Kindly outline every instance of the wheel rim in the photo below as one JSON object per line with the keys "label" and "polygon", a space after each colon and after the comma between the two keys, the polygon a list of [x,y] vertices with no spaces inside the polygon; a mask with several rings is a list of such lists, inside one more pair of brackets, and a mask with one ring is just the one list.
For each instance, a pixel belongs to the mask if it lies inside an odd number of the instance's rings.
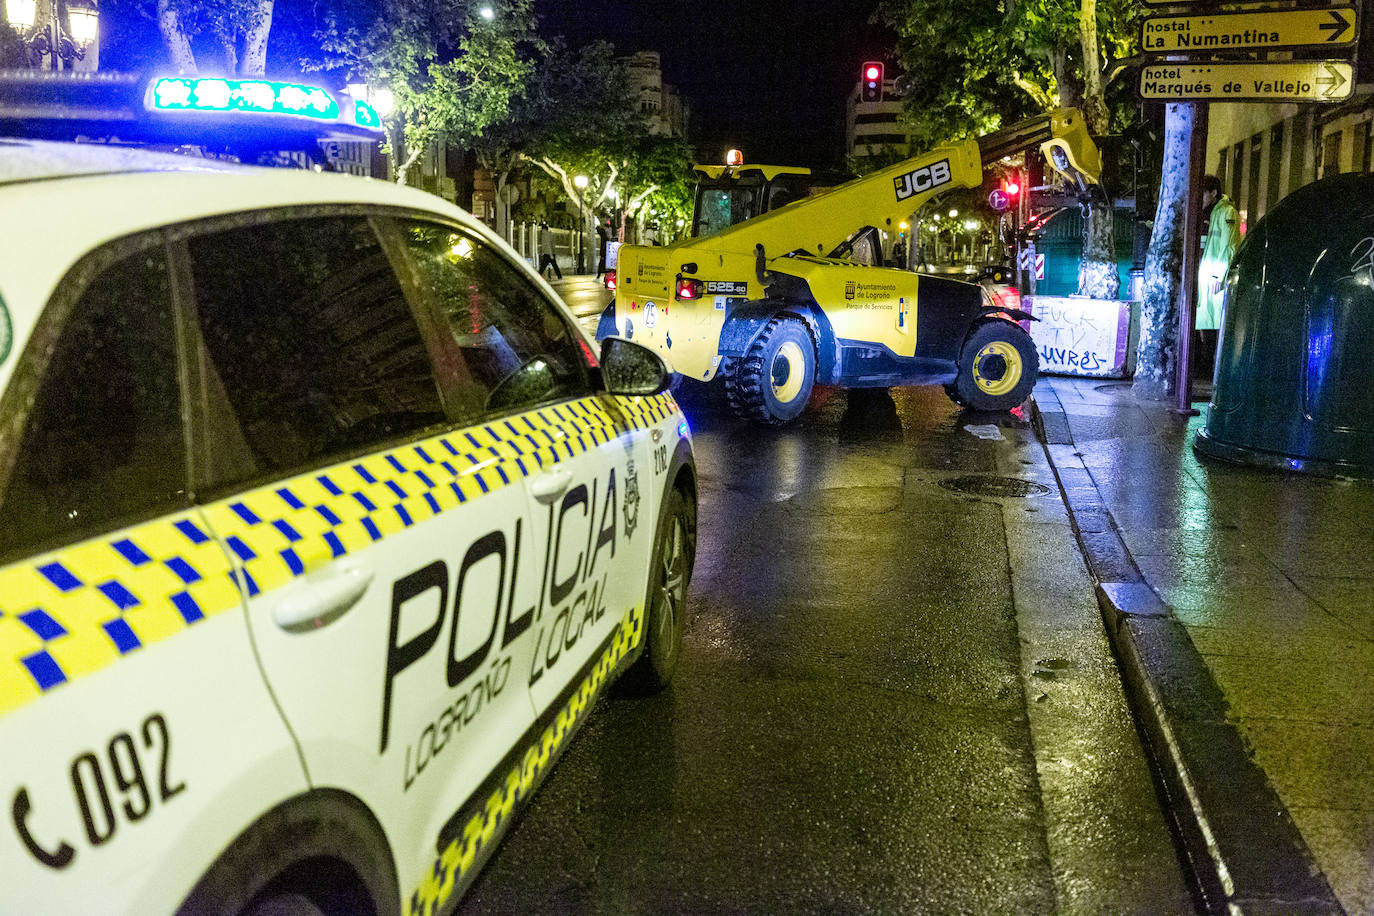
{"label": "wheel rim", "polygon": [[975,357],[973,368],[973,380],[980,391],[992,396],[998,396],[1010,393],[1021,380],[1023,369],[1022,361],[1019,353],[1011,343],[1006,341],[993,341],[984,346]]}
{"label": "wheel rim", "polygon": [[654,641],[663,669],[671,670],[680,648],[678,634],[685,597],[686,535],[685,526],[681,516],[673,516],[667,529],[660,551],[659,583],[655,597],[656,607],[655,621],[656,631]]}
{"label": "wheel rim", "polygon": [[773,358],[770,372],[773,395],[779,403],[789,403],[799,395],[803,384],[804,368],[804,357],[800,347],[795,341],[786,341],[779,348]]}

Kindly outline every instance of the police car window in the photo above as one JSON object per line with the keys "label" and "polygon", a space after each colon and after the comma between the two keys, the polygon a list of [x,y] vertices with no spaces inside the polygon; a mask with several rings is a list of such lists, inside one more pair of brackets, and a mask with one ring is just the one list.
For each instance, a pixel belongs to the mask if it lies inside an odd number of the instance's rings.
{"label": "police car window", "polygon": [[447,226],[407,221],[399,227],[422,286],[432,296],[464,360],[476,392],[471,399],[492,414],[585,394],[592,390],[580,339],[554,306],[508,262],[476,237]]}
{"label": "police car window", "polygon": [[0,551],[92,535],[177,508],[186,502],[186,468],[173,318],[166,261],[160,247],[127,256],[99,272],[74,301],[40,378],[0,508]]}
{"label": "police car window", "polygon": [[208,361],[210,393],[221,391],[238,426],[229,438],[246,444],[252,460],[237,476],[292,470],[327,462],[402,438],[446,421],[423,338],[390,265],[368,222],[360,216],[284,219],[189,238],[197,316]]}

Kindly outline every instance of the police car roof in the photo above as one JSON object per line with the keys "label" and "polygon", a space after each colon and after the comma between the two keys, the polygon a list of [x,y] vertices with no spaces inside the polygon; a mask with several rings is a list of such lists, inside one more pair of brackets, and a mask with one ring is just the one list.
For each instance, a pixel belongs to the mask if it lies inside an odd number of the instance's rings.
{"label": "police car roof", "polygon": [[70,143],[17,139],[0,139],[0,184],[87,175],[140,172],[191,172],[228,171],[244,168],[233,163],[114,145]]}

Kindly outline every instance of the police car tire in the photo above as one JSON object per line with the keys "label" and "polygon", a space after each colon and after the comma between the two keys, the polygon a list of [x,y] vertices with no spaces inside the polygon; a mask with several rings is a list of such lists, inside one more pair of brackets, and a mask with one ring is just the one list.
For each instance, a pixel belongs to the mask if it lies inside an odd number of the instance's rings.
{"label": "police car tire", "polygon": [[625,673],[619,685],[623,693],[646,694],[660,691],[670,683],[682,654],[682,644],[687,622],[687,592],[694,561],[696,530],[695,509],[676,486],[668,490],[666,501],[655,536],[645,603],[643,646],[640,656]]}
{"label": "police car tire", "polygon": [[[726,379],[726,395],[731,410],[742,419],[758,421],[773,425],[780,425],[794,419],[802,413],[809,399],[815,380],[816,356],[815,344],[806,325],[796,318],[776,317],[771,319]],[[801,386],[787,402],[781,402],[774,393],[771,372],[774,361],[788,343],[794,344],[801,356]]]}
{"label": "police car tire", "polygon": [[275,895],[259,902],[251,910],[248,916],[329,916],[320,908],[310,898],[298,893],[284,893]]}
{"label": "police car tire", "polygon": [[[975,410],[986,411],[1007,411],[1019,405],[1029,396],[1038,375],[1038,356],[1032,339],[1020,326],[1001,319],[994,319],[977,324],[961,349],[958,364],[958,375],[954,384],[957,392],[956,402]],[[975,363],[980,353],[993,344],[1009,345],[1019,361],[1019,377],[1014,385],[1006,392],[990,393],[979,386],[975,378]]]}
{"label": "police car tire", "polygon": [[290,799],[259,818],[226,848],[178,908],[178,916],[313,916],[309,909],[291,910],[269,909],[260,914],[258,908],[279,903],[286,907],[301,898],[328,916],[370,911],[380,916],[398,916],[399,888],[383,830],[369,810],[357,798],[335,789],[321,789]]}

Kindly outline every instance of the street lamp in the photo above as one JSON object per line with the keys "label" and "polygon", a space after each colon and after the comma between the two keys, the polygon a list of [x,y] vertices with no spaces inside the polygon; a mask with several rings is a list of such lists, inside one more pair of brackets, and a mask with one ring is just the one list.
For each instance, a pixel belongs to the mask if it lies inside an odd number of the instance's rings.
{"label": "street lamp", "polygon": [[37,0],[5,0],[5,16],[8,23],[20,36],[30,53],[37,61],[39,68],[43,67],[42,57],[49,56],[52,70],[59,71],[73,65],[74,61],[84,59],[87,49],[95,40],[98,34],[98,11],[93,0],[70,0],[67,4],[68,28],[64,29],[59,14],[58,0],[49,0],[47,22],[37,25]]}
{"label": "street lamp", "polygon": [[584,273],[584,240],[585,222],[583,193],[588,184],[588,177],[579,173],[573,179],[573,183],[578,192],[579,212],[578,259],[577,270],[579,274]]}
{"label": "street lamp", "polygon": [[352,98],[362,100],[368,103],[381,118],[386,119],[394,110],[394,95],[390,89],[384,86],[374,87],[371,82],[356,81],[348,83],[345,88],[348,93]]}

